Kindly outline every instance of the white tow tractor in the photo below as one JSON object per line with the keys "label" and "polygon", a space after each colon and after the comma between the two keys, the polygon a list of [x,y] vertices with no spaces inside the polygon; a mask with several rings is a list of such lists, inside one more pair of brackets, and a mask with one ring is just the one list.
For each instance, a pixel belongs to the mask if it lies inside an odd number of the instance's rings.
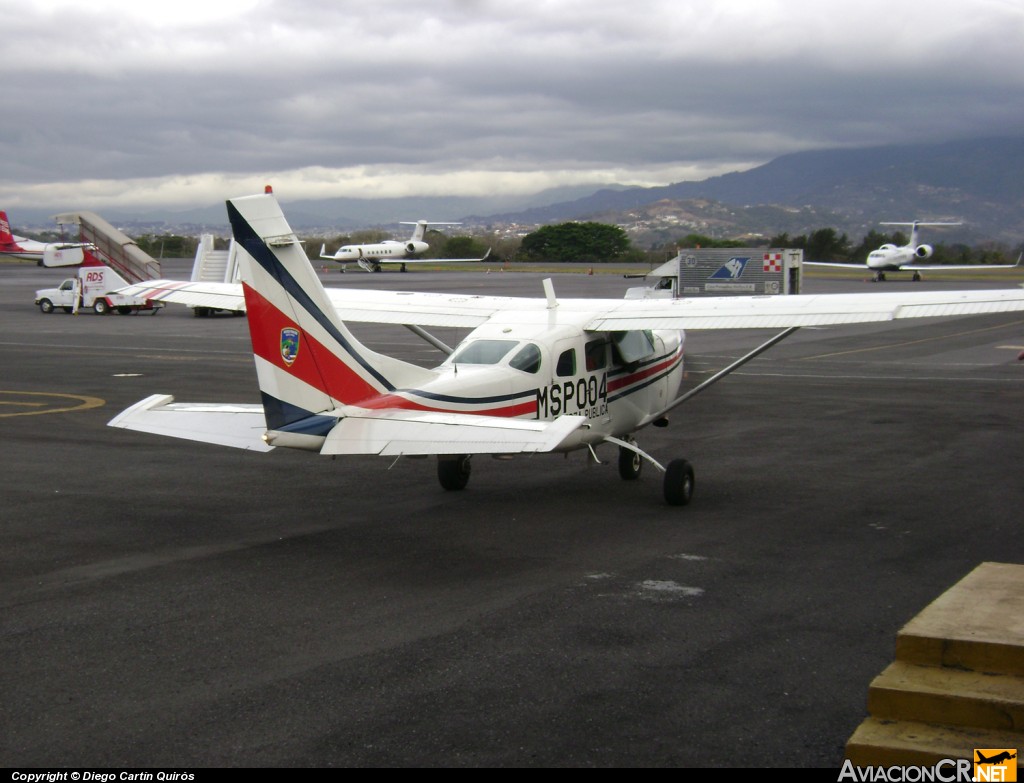
{"label": "white tow tractor", "polygon": [[83,308],[91,308],[96,314],[104,315],[114,311],[120,314],[136,313],[140,311],[148,311],[155,314],[165,305],[161,302],[112,292],[129,285],[127,281],[108,266],[83,266],[78,271],[77,277],[65,279],[57,288],[36,290],[35,303],[43,313],[50,313],[59,308],[68,313],[76,313]]}

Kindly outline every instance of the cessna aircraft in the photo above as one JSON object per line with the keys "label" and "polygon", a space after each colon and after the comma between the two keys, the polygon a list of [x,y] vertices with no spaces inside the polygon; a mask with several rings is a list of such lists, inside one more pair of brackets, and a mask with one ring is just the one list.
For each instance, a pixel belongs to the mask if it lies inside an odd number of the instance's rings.
{"label": "cessna aircraft", "polygon": [[405,273],[407,263],[446,263],[483,261],[490,255],[490,249],[482,258],[442,259],[423,259],[414,257],[429,249],[429,244],[423,240],[427,225],[460,225],[456,223],[443,223],[420,220],[414,223],[402,220],[402,224],[416,225],[410,238],[404,242],[393,240],[385,240],[379,243],[350,245],[341,246],[332,256],[325,253],[326,246],[322,245],[320,258],[345,263],[353,261],[361,268],[368,272],[380,272],[384,263],[401,263],[401,271]]}
{"label": "cessna aircraft", "polygon": [[908,225],[912,227],[908,245],[898,246],[888,243],[869,253],[865,265],[855,263],[804,261],[805,266],[825,266],[851,268],[860,268],[864,265],[870,271],[875,273],[874,282],[885,282],[886,272],[913,271],[912,281],[921,281],[920,271],[929,270],[972,270],[1006,268],[1012,268],[1021,264],[1020,256],[1016,264],[994,265],[955,265],[943,264],[923,265],[914,262],[918,259],[926,259],[934,255],[932,246],[919,243],[919,226],[955,226],[961,223],[931,222],[914,221],[909,223],[903,222],[886,222],[881,225]]}
{"label": "cessna aircraft", "polygon": [[[689,504],[695,484],[693,467],[681,457],[664,466],[639,447],[633,434],[648,426],[667,426],[669,412],[803,326],[1024,310],[1024,289],[862,294],[706,297],[669,299],[559,299],[548,279],[541,299],[324,288],[272,193],[228,200],[227,209],[240,256],[241,284],[146,281],[120,291],[157,300],[238,308],[238,298],[244,296],[262,404],[177,404],[171,395],[152,395],[117,415],[108,425],[258,451],[281,447],[311,450],[325,455],[436,456],[439,482],[447,490],[462,490],[468,482],[472,454],[509,455],[586,449],[598,463],[597,447],[617,446],[620,478],[636,480],[645,461],[663,472],[663,496],[670,505]],[[682,393],[685,329],[767,328],[783,330],[696,387]],[[349,331],[346,321],[405,325],[449,355],[432,370],[371,351]],[[465,327],[473,329],[454,350],[427,333],[423,327]]]}

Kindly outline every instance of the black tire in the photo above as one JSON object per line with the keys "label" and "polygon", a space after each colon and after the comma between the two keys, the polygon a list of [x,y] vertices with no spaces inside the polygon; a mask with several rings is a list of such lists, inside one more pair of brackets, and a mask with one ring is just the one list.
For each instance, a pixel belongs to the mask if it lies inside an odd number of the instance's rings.
{"label": "black tire", "polygon": [[110,312],[110,308],[105,299],[101,298],[95,300],[93,307],[94,311],[97,315],[105,315]]}
{"label": "black tire", "polygon": [[621,480],[632,481],[638,479],[642,472],[643,458],[636,452],[620,446],[618,458],[618,469]]}
{"label": "black tire", "polygon": [[121,315],[125,315],[129,314],[133,312],[133,308],[129,306],[120,306],[116,308],[117,313]]}
{"label": "black tire", "polygon": [[675,459],[668,464],[664,478],[664,496],[667,503],[674,506],[683,506],[689,504],[695,488],[695,475],[691,465],[686,459]]}
{"label": "black tire", "polygon": [[456,491],[464,489],[468,482],[471,471],[470,455],[460,455],[453,458],[438,458],[438,476],[441,486],[447,491]]}
{"label": "black tire", "polygon": [[193,310],[193,316],[199,318],[208,317],[210,314],[210,309],[203,307],[195,307]]}
{"label": "black tire", "polygon": [[53,303],[48,299],[43,299],[39,300],[38,305],[42,313],[47,314],[52,313],[54,309]]}

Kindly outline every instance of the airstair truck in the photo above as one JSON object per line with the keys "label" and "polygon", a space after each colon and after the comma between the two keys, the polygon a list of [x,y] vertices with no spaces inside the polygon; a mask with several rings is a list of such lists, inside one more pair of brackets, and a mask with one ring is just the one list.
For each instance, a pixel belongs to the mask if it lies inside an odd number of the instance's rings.
{"label": "airstair truck", "polygon": [[[198,244],[191,277],[191,282],[204,282],[237,284],[240,280],[240,274],[238,258],[238,247],[232,238],[227,250],[215,250],[215,237],[211,234],[202,234]],[[237,316],[245,316],[244,302],[239,310],[229,310],[215,306],[189,305],[195,317],[209,317],[222,311]]]}
{"label": "airstair truck", "polygon": [[114,293],[130,284],[111,268],[104,265],[80,266],[77,277],[65,279],[57,288],[36,290],[35,303],[43,313],[50,313],[59,308],[68,313],[76,313],[82,308],[91,308],[96,314],[104,315],[114,311],[120,314],[137,313],[141,311],[149,311],[156,314],[164,303]]}

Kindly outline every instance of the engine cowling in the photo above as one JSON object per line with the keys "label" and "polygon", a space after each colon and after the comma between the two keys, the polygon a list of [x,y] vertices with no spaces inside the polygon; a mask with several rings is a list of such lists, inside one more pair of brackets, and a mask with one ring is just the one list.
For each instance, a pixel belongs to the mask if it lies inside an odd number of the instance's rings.
{"label": "engine cowling", "polygon": [[917,258],[924,259],[931,257],[933,253],[933,249],[931,245],[923,244],[916,247],[914,253]]}

